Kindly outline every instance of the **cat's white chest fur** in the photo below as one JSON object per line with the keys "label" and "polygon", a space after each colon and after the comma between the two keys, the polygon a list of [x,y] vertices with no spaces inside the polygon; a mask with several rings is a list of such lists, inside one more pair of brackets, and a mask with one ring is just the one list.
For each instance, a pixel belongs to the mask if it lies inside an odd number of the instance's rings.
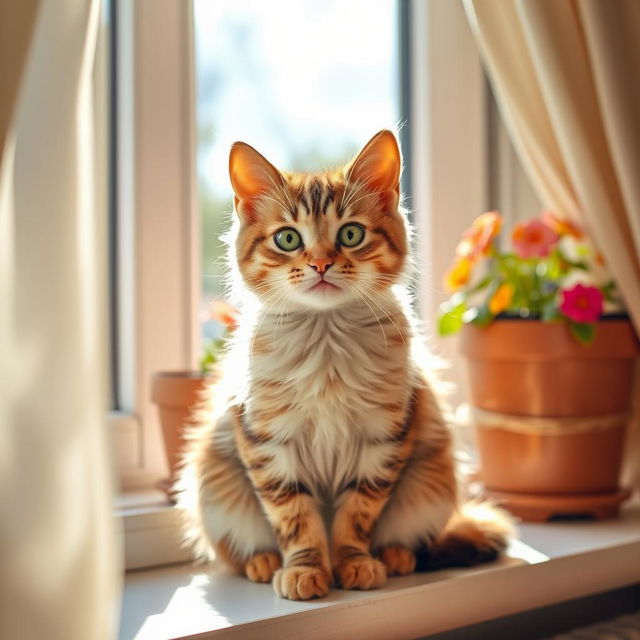
{"label": "cat's white chest fur", "polygon": [[[375,442],[384,438],[390,427],[389,414],[380,408],[387,402],[407,402],[409,389],[407,370],[408,346],[403,340],[392,339],[402,331],[384,316],[378,318],[366,307],[355,305],[320,313],[293,314],[280,318],[265,318],[260,328],[261,336],[277,346],[269,354],[252,358],[249,377],[253,388],[249,395],[252,399],[247,407],[250,420],[252,411],[263,409],[265,404],[283,408],[281,412],[270,421],[269,429],[277,443],[279,459],[290,477],[336,489],[345,479],[376,472],[389,454],[389,447]],[[259,393],[263,382],[277,385],[278,393],[273,396]]]}

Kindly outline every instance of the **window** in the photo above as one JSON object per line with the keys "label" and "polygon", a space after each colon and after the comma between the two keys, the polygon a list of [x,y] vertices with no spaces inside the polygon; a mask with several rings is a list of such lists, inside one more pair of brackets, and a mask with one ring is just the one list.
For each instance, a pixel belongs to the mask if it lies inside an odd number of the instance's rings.
{"label": "window", "polygon": [[[124,487],[150,486],[166,472],[155,407],[149,402],[150,379],[157,370],[194,368],[205,339],[217,330],[206,313],[211,299],[223,295],[220,234],[230,218],[231,202],[227,169],[228,148],[235,139],[246,140],[282,168],[307,169],[344,162],[378,129],[400,125],[406,166],[404,179],[411,178],[411,196],[407,203],[414,216],[420,286],[418,300],[423,317],[429,322],[444,295],[439,282],[462,230],[481,211],[493,203],[497,187],[489,182],[490,120],[487,87],[461,4],[446,1],[378,0],[325,1],[303,0],[266,3],[255,0],[138,0],[134,3],[111,0],[115,13],[113,104],[116,118],[114,167],[117,175],[114,192],[117,238],[113,253],[113,276],[118,285],[113,309],[117,331],[117,446]],[[446,357],[454,353],[452,342],[440,348]]]}
{"label": "window", "polygon": [[254,0],[194,0],[197,103],[198,185],[201,220],[202,291],[201,310],[203,338],[215,338],[221,328],[208,318],[209,301],[223,295],[223,247],[219,239],[229,222],[233,200],[227,170],[230,145],[237,139],[253,145],[279,168],[311,171],[346,163],[373,134],[383,128],[395,128],[401,120],[398,8],[396,0],[352,0],[346,3],[339,0],[293,0],[271,3]]}
{"label": "window", "polygon": [[220,234],[229,220],[231,205],[227,167],[229,145],[236,139],[246,140],[283,168],[308,169],[345,162],[377,129],[397,126],[401,120],[398,3],[393,0],[318,3],[311,0],[272,3],[244,0],[184,0],[138,0],[134,3],[113,1],[115,31],[113,73],[115,126],[114,193],[116,240],[113,250],[114,328],[117,332],[115,414],[118,460],[124,489],[150,487],[166,473],[156,409],[150,400],[150,382],[154,371],[195,368],[203,338],[215,335],[216,327],[207,317],[208,301],[222,294]]}
{"label": "window", "polygon": [[114,416],[118,464],[123,488],[150,487],[166,473],[166,463],[160,440],[156,409],[150,401],[151,378],[155,372],[170,369],[191,369],[195,363],[199,340],[197,325],[197,241],[194,171],[194,99],[191,3],[168,0],[138,0],[134,3],[116,1],[115,66],[116,173],[115,212],[117,219],[117,244],[115,251],[117,278],[117,315],[118,411]]}
{"label": "window", "polygon": [[[247,141],[282,168],[310,168],[343,162],[378,129],[406,123],[400,131],[405,161],[404,192],[414,216],[420,285],[418,303],[425,320],[431,318],[441,295],[439,282],[462,230],[488,203],[486,84],[461,4],[444,0],[353,0],[349,2],[300,0],[271,3],[243,0],[138,0],[134,3],[112,0],[116,10],[114,104],[117,124],[115,149],[117,237],[114,255],[117,284],[115,313],[118,330],[117,454],[124,489],[151,488],[166,472],[156,408],[150,401],[150,380],[155,371],[195,367],[204,337],[216,330],[206,316],[209,300],[222,294],[219,235],[230,216],[227,158],[230,143],[237,138]],[[175,520],[168,509],[164,530],[154,513],[138,514],[126,534],[127,566],[145,566],[180,559],[175,542]],[[306,76],[306,85],[291,70]]]}

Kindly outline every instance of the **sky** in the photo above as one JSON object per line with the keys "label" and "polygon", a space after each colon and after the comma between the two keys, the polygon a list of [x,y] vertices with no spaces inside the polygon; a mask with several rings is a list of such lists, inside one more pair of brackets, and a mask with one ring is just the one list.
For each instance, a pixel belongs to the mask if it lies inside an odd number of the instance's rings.
{"label": "sky", "polygon": [[242,140],[255,147],[281,169],[312,169],[315,163],[338,159],[345,162],[381,128],[396,128],[399,122],[399,105],[396,1],[389,0],[195,0],[196,66],[198,119],[201,143],[199,154],[199,176],[215,194],[222,197],[230,194],[227,173],[229,147],[236,140]]}

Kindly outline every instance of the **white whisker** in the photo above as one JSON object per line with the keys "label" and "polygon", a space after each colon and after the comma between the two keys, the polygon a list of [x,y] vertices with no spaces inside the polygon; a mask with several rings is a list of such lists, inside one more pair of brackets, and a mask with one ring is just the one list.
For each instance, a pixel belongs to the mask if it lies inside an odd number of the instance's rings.
{"label": "white whisker", "polygon": [[385,331],[383,326],[379,318],[371,306],[363,296],[361,293],[359,288],[355,285],[353,285],[353,290],[360,299],[367,307],[371,310],[372,314],[378,323],[385,343],[385,351],[388,351],[388,345]]}
{"label": "white whisker", "polygon": [[403,333],[393,319],[385,309],[379,303],[375,298],[375,297],[368,293],[363,289],[359,288],[359,292],[366,296],[371,302],[377,306],[380,310],[387,318],[395,328],[397,332],[405,343],[404,333]]}

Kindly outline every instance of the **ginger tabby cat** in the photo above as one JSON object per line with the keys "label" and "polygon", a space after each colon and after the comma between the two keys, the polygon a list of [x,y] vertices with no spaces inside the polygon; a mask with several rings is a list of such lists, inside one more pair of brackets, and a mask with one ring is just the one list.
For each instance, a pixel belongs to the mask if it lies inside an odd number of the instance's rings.
{"label": "ginger tabby cat", "polygon": [[333,582],[346,589],[374,589],[384,584],[388,575],[404,575],[418,569],[471,564],[495,558],[505,546],[512,528],[506,515],[486,504],[460,504],[448,430],[427,378],[421,342],[405,288],[409,266],[409,229],[399,205],[400,152],[393,133],[381,130],[344,169],[316,174],[281,173],[248,144],[234,143],[230,156],[230,175],[235,195],[235,219],[230,235],[230,261],[241,306],[240,321],[216,382],[204,403],[191,437],[178,486],[186,523],[186,537],[200,557],[220,560],[255,581],[272,583],[278,595],[295,600],[326,596]]}

